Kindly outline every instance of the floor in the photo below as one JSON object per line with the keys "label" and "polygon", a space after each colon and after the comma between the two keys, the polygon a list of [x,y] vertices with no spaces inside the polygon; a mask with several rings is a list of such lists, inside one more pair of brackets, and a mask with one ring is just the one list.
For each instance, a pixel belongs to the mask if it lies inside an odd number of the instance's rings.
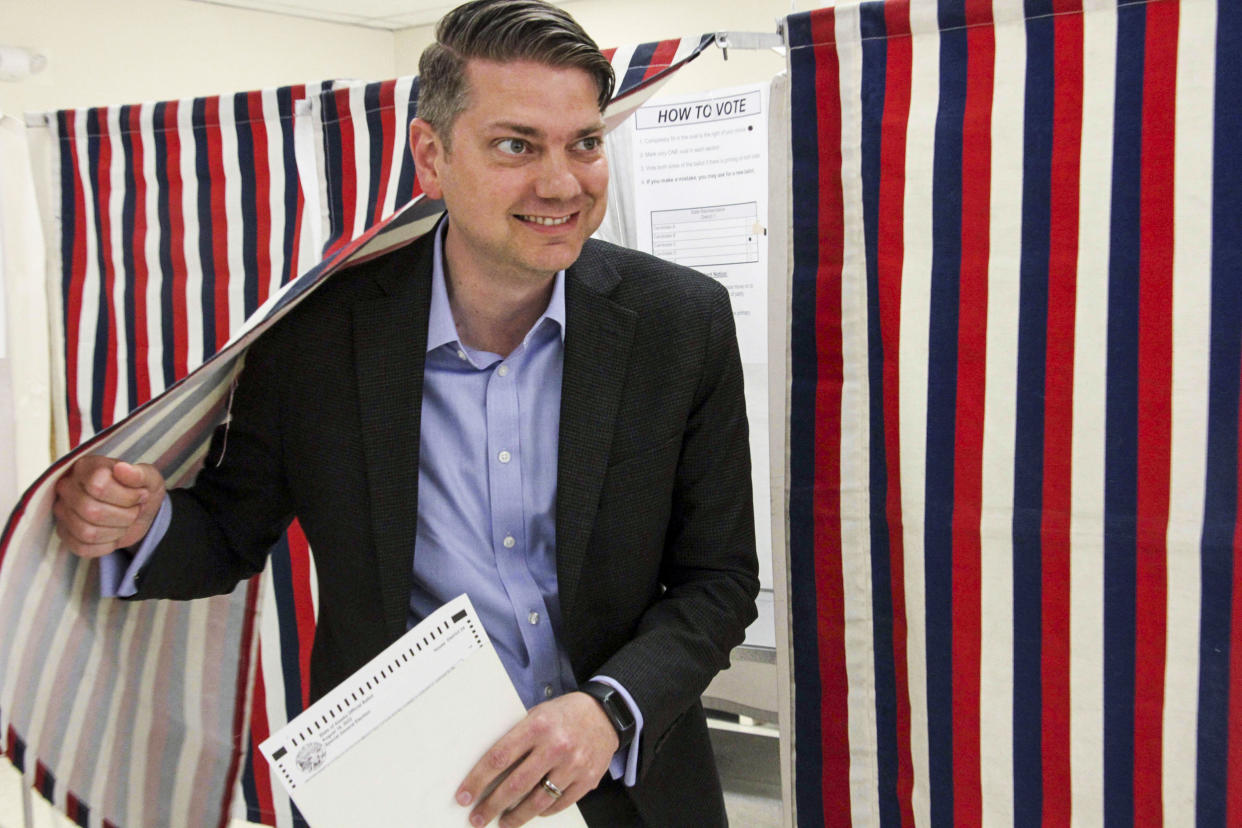
{"label": "floor", "polygon": [[725,795],[726,808],[732,828],[779,828],[782,824],[781,792],[779,770],[779,743],[775,736],[741,732],[713,727],[710,732]]}

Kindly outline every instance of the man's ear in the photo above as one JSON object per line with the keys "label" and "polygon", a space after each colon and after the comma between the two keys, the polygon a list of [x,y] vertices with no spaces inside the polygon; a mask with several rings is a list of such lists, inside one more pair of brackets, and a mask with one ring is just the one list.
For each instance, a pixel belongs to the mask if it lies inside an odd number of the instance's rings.
{"label": "man's ear", "polygon": [[443,194],[439,179],[438,163],[445,153],[443,143],[430,124],[420,118],[414,118],[409,124],[409,141],[419,186],[430,199],[441,199]]}

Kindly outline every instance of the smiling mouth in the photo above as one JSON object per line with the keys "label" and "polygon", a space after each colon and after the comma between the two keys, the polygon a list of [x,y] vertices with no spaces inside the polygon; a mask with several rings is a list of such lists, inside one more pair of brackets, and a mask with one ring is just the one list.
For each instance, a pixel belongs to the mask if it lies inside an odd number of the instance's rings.
{"label": "smiling mouth", "polygon": [[543,226],[560,226],[569,222],[576,214],[572,214],[561,217],[553,217],[530,215],[517,214],[517,218],[525,222],[534,223]]}

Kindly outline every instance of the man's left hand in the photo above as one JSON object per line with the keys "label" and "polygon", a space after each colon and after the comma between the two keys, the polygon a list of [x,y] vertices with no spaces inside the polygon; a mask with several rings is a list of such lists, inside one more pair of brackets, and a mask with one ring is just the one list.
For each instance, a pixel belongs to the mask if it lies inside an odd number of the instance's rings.
{"label": "man's left hand", "polygon": [[[533,707],[526,717],[494,744],[471,770],[455,796],[462,806],[477,803],[469,816],[473,826],[485,826],[501,815],[500,828],[515,828],[540,815],[551,815],[565,810],[598,785],[619,746],[617,733],[597,701],[585,693],[573,692]],[[505,777],[481,802],[480,797],[498,777]],[[563,793],[558,797],[542,782],[546,779]]]}

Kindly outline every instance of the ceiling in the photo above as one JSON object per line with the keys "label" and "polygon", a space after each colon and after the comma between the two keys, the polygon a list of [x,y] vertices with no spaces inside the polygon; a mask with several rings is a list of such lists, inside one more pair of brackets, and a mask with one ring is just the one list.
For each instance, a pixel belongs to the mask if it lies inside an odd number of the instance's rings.
{"label": "ceiling", "polygon": [[[459,4],[460,0],[193,0],[195,1],[251,9],[292,16],[318,19],[333,22],[389,30],[433,24],[447,11]],[[559,5],[566,0],[550,0]]]}

